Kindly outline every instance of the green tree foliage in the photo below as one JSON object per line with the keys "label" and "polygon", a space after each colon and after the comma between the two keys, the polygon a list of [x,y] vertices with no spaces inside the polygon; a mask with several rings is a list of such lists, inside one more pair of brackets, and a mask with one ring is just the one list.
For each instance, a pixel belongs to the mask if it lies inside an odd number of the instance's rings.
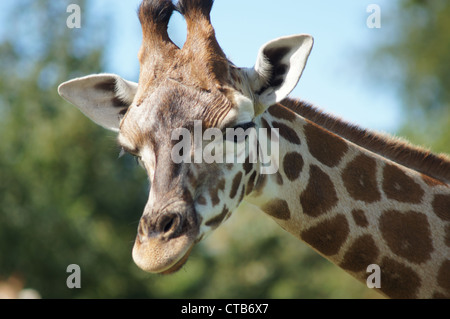
{"label": "green tree foliage", "polygon": [[[44,298],[269,298],[366,297],[375,294],[291,236],[284,232],[269,218],[249,208],[236,212],[228,223],[196,247],[189,261],[183,270],[172,276],[160,276],[147,274],[137,268],[132,261],[131,252],[139,219],[148,195],[148,183],[144,172],[136,167],[132,159],[117,159],[119,151],[116,147],[115,136],[91,122],[57,95],[58,84],[71,78],[101,71],[108,26],[106,18],[89,12],[89,1],[75,1],[83,10],[82,29],[70,29],[66,27],[67,5],[74,1],[20,0],[9,2],[7,20],[2,22],[10,31],[0,41],[0,252],[0,281],[16,274],[25,279],[26,287],[36,288]],[[81,268],[81,289],[68,289],[66,267],[71,264],[78,264]]]}
{"label": "green tree foliage", "polygon": [[[130,252],[141,207],[145,200],[145,176],[137,173],[133,164],[117,160],[118,151],[111,135],[87,121],[57,95],[56,88],[59,83],[77,75],[100,71],[102,51],[101,46],[106,39],[98,32],[68,29],[66,23],[68,1],[17,1],[8,8],[15,18],[8,21],[13,32],[3,40],[0,49],[2,60],[0,71],[0,173],[0,277],[7,278],[15,273],[24,278],[27,286],[35,288],[45,297],[113,297],[144,293],[148,287],[136,281],[126,282],[127,275],[131,267]],[[71,290],[66,287],[66,267],[73,263],[80,264],[82,271],[83,285],[95,288]],[[78,4],[85,8],[84,0]]]}
{"label": "green tree foliage", "polygon": [[435,151],[450,153],[450,10],[450,2],[443,0],[426,1],[418,0],[402,0],[392,11],[385,11],[385,25],[390,25],[393,36],[376,50],[374,57],[371,61],[375,61],[373,70],[376,76],[386,79],[396,88],[403,105],[405,120],[405,124],[400,133],[407,136],[414,142],[429,146]]}

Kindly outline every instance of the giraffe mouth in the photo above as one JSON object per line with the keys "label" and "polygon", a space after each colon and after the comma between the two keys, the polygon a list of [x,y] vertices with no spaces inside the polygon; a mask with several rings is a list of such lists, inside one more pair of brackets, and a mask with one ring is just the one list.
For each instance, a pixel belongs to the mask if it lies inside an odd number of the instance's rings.
{"label": "giraffe mouth", "polygon": [[189,245],[186,250],[179,246],[178,253],[167,253],[167,250],[158,245],[151,245],[154,247],[150,247],[147,245],[142,245],[136,242],[133,251],[133,259],[137,266],[146,272],[166,275],[175,273],[182,268],[187,261],[194,246],[194,244]]}
{"label": "giraffe mouth", "polygon": [[143,241],[140,240],[138,236],[135,242],[132,253],[133,259],[137,266],[143,270],[150,273],[167,275],[175,273],[183,267],[187,261],[193,248],[196,243],[195,236],[182,236],[169,240],[158,238],[152,238],[150,237]]}
{"label": "giraffe mouth", "polygon": [[194,245],[192,245],[179,261],[178,261],[172,266],[170,266],[170,268],[161,272],[160,273],[160,274],[165,275],[167,275],[175,273],[181,269],[186,263],[189,257]]}
{"label": "giraffe mouth", "polygon": [[132,253],[133,259],[137,266],[146,272],[158,274],[171,274],[176,272],[182,268],[187,261],[193,248],[198,241],[199,233],[199,228],[195,211],[189,210],[184,213],[169,213],[157,214],[153,221],[149,221],[150,217],[145,214],[141,219]]}

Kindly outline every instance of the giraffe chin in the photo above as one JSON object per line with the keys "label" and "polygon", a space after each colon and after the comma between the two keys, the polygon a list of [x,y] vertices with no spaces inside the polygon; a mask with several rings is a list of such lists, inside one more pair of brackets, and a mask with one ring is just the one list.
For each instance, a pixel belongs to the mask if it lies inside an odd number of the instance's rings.
{"label": "giraffe chin", "polygon": [[[166,245],[155,245],[143,244],[136,240],[133,250],[133,259],[136,265],[143,270],[150,273],[161,274],[166,275],[175,273],[182,268],[187,261],[193,248],[196,243],[186,243],[177,247],[173,250],[169,249],[167,250],[168,247],[163,247]],[[174,253],[168,253],[168,251],[177,251]]]}
{"label": "giraffe chin", "polygon": [[160,274],[165,275],[167,275],[175,273],[181,269],[185,264],[187,261],[189,257],[191,252],[194,245],[192,245],[184,256],[175,264],[168,269],[164,271],[160,272]]}

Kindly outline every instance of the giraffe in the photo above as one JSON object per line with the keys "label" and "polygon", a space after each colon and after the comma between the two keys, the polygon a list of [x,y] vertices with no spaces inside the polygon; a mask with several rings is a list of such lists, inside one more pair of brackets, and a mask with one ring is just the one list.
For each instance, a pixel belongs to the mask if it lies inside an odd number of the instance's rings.
{"label": "giraffe", "polygon": [[[132,253],[135,263],[144,270],[152,273],[171,274],[182,268],[194,246],[228,219],[243,201],[251,203],[273,218],[280,226],[357,279],[365,283],[367,278],[366,268],[372,264],[379,265],[381,272],[381,294],[393,298],[450,298],[450,160],[445,154],[437,155],[402,140],[363,129],[320,111],[308,103],[287,97],[299,81],[313,46],[313,37],[303,34],[278,38],[261,47],[254,68],[239,68],[229,61],[216,40],[210,17],[213,0],[179,0],[176,5],[167,0],[144,0],[137,11],[143,32],[143,41],[138,54],[140,65],[139,83],[128,81],[115,74],[96,74],[71,80],[60,85],[58,91],[63,98],[76,106],[95,123],[118,133],[118,142],[122,150],[138,158],[148,175],[151,186],[148,200],[140,220]],[[262,174],[262,162],[247,159],[241,163],[210,163],[191,161],[175,163],[171,156],[175,142],[171,137],[174,130],[184,128],[193,135],[195,121],[202,123],[203,132],[213,128],[223,131],[227,128],[265,128],[268,138],[278,141],[279,151],[270,155],[279,169],[273,174]],[[188,34],[184,46],[180,49],[171,40],[167,32],[168,21],[176,10],[186,19]],[[225,142],[229,144],[249,143],[247,138]],[[187,158],[193,157],[193,146]]]}

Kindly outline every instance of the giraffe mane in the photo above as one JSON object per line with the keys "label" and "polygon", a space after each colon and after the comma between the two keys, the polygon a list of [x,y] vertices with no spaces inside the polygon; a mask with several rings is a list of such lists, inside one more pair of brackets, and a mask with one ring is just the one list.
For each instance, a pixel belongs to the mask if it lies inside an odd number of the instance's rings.
{"label": "giraffe mane", "polygon": [[413,145],[404,139],[391,136],[385,133],[374,132],[349,123],[335,116],[325,113],[309,103],[299,100],[291,98],[287,98],[281,102],[282,105],[299,115],[315,123],[337,135],[354,143],[357,145],[384,157],[406,167],[445,183],[450,183],[450,157],[444,154],[435,154],[424,148]]}

